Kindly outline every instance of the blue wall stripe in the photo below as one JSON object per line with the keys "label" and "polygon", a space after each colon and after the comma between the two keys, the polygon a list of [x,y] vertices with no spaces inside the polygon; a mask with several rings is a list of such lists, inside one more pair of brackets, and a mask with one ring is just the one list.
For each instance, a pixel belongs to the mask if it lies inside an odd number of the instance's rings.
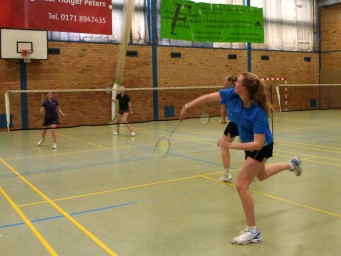
{"label": "blue wall stripe", "polygon": [[[27,93],[21,93],[21,111],[22,125],[22,129],[28,129],[28,108]],[[20,60],[20,89],[23,90],[27,90],[27,64],[22,60]]]}
{"label": "blue wall stripe", "polygon": [[[152,57],[152,72],[153,88],[157,88],[158,86],[158,80],[157,59],[157,0],[151,0],[149,7],[151,8],[151,17],[150,21],[151,27],[151,37]],[[155,121],[159,120],[158,101],[158,91],[154,89],[153,94],[153,113],[154,113],[153,117]]]}

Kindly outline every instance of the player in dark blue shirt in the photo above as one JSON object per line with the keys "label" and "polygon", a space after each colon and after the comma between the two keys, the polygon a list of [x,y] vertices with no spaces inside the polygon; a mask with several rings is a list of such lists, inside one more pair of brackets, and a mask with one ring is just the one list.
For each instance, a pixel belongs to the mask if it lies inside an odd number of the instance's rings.
{"label": "player in dark blue shirt", "polygon": [[57,147],[56,136],[56,129],[55,129],[59,123],[59,119],[58,112],[63,116],[67,115],[63,113],[59,106],[58,100],[54,98],[52,92],[46,92],[46,97],[43,101],[40,110],[41,113],[44,113],[43,129],[42,134],[42,138],[36,143],[40,146],[45,140],[47,131],[47,128],[51,128],[53,142],[52,149],[56,149]]}
{"label": "player in dark blue shirt", "polygon": [[230,143],[223,138],[218,140],[217,145],[221,147],[225,147],[229,149],[243,150],[245,153],[245,161],[237,179],[236,186],[245,214],[247,227],[239,233],[240,234],[231,240],[232,244],[241,244],[256,243],[262,240],[260,232],[256,226],[254,211],[254,203],[252,195],[248,189],[252,181],[256,176],[261,181],[284,170],[290,170],[298,176],[302,174],[301,161],[298,157],[294,157],[290,162],[277,163],[265,165],[268,158],[272,157],[273,147],[273,138],[270,130],[268,118],[271,113],[272,107],[266,95],[265,83],[252,73],[242,73],[238,78],[234,89],[223,89],[219,91],[201,96],[184,105],[180,114],[180,120],[185,119],[189,110],[200,105],[211,102],[217,102],[224,100],[229,111],[231,111],[233,120],[237,125],[241,141]]}
{"label": "player in dark blue shirt", "polygon": [[[234,140],[239,134],[237,125],[233,122],[233,118],[232,113],[229,108],[228,111],[228,123],[224,131],[224,133],[223,137],[227,142],[232,143]],[[223,176],[219,178],[220,181],[227,182],[231,180],[232,180],[232,175],[230,172],[230,154],[229,149],[225,147],[221,147],[221,154],[224,170]],[[232,88],[233,90],[236,80],[237,82],[237,77],[233,75],[229,76],[226,76],[224,80],[224,88]],[[225,99],[222,98],[220,102],[221,106],[221,118],[220,123],[226,123],[226,113],[227,105]]]}

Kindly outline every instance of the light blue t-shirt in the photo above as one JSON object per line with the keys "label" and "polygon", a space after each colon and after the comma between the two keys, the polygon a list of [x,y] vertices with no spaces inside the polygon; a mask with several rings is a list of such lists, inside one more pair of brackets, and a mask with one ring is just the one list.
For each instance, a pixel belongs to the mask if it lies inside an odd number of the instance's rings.
{"label": "light blue t-shirt", "polygon": [[[226,107],[227,105],[225,101],[225,99],[221,99],[220,102],[221,105],[225,105],[226,108],[227,108],[227,113],[229,114],[227,114],[229,118],[230,123],[232,121],[231,117],[232,119],[232,114],[229,109],[230,108],[228,108]],[[231,87],[225,88],[226,89],[234,89],[234,86],[229,86]]]}
{"label": "light blue t-shirt", "polygon": [[254,141],[254,134],[265,134],[265,139],[264,146],[268,145],[273,142],[273,138],[272,134],[270,130],[268,118],[266,112],[257,104],[252,104],[247,108],[243,108],[243,104],[238,94],[234,92],[234,88],[229,88],[220,90],[220,95],[226,106],[231,114],[231,119],[229,115],[229,118],[238,126],[239,135],[242,142],[250,142]]}

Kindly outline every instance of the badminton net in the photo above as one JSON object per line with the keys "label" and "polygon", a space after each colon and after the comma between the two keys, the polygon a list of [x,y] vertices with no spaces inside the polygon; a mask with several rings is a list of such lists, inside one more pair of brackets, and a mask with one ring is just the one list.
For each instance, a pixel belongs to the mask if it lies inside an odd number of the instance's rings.
{"label": "badminton net", "polygon": [[[31,129],[41,129],[44,116],[39,111],[43,100],[47,91],[51,91],[54,98],[58,100],[59,106],[67,116],[59,116],[60,127],[69,127],[113,124],[111,118],[111,98],[112,88],[106,88],[104,89],[74,89],[60,90],[56,89],[36,90],[15,90],[7,91],[5,99],[7,121],[10,121],[10,130]],[[179,87],[147,88],[135,88],[126,86],[126,94],[130,97],[133,113],[127,120],[131,123],[178,119],[181,109],[185,103],[203,94],[219,91],[220,86]],[[216,104],[209,104],[190,111],[189,118],[195,118],[200,116],[203,112],[207,112],[212,116],[219,116],[220,112],[219,102]],[[121,93],[118,89],[117,94]]]}
{"label": "badminton net", "polygon": [[[111,120],[111,88],[105,88],[103,89],[76,89],[60,90],[56,89],[36,90],[26,90],[28,91],[15,90],[7,91],[5,99],[5,106],[1,106],[6,113],[6,117],[10,123],[10,129],[14,130],[27,129],[36,129],[41,128],[43,120],[43,115],[39,112],[42,101],[47,91],[52,91],[54,97],[58,100],[60,108],[68,115],[64,117],[60,115],[60,123],[59,127],[71,127],[91,125],[108,125]],[[204,94],[218,91],[222,87],[218,86],[206,86],[190,87],[182,86],[151,88],[137,88],[127,86],[126,91],[131,100],[133,110],[133,114],[128,117],[130,123],[178,119],[181,108],[184,104],[197,97]],[[327,109],[341,108],[341,84],[268,84],[267,83],[268,96],[270,101],[274,107],[275,112]],[[213,104],[213,103],[191,110],[189,114],[189,118],[198,118],[204,113],[218,117],[220,116],[220,108],[219,103]]]}

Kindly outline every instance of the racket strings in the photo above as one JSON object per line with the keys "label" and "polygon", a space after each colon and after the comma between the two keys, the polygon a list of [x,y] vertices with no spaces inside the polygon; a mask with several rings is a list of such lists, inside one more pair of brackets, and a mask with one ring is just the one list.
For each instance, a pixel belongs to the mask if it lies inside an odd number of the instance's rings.
{"label": "racket strings", "polygon": [[170,142],[172,137],[180,124],[180,120],[173,128],[168,136],[164,136],[159,139],[155,146],[154,153],[155,157],[160,158],[164,158],[168,153],[170,149],[171,144]]}

